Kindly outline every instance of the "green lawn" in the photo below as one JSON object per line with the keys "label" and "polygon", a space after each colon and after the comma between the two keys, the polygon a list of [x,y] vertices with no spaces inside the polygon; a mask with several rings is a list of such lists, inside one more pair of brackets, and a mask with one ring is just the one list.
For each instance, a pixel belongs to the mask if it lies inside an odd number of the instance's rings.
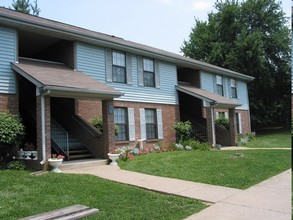
{"label": "green lawn", "polygon": [[91,216],[86,219],[182,219],[207,207],[196,200],[161,194],[113,182],[92,176],[88,175],[52,174],[52,173],[40,176],[32,176],[26,171],[0,171],[0,219],[11,220],[65,207],[76,204],[81,204],[86,205],[92,208],[97,208],[101,211],[96,215]]}
{"label": "green lawn", "polygon": [[281,129],[275,128],[277,129],[265,129],[257,131],[255,140],[251,141],[246,145],[247,147],[258,148],[290,148],[291,146],[291,133],[290,129]]}
{"label": "green lawn", "polygon": [[[216,151],[179,151],[163,153],[156,153],[148,155],[136,156],[134,160],[125,162],[120,161],[120,167],[123,169],[160,176],[175,178],[197,182],[243,189],[245,189],[262,181],[270,177],[288,169],[291,167],[291,150],[252,150],[230,151]],[[234,156],[235,153],[242,153],[243,157]]]}

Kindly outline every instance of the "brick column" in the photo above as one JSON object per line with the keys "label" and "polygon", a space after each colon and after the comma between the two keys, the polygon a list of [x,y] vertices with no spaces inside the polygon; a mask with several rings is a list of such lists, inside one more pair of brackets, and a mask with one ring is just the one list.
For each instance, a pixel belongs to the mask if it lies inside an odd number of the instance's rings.
{"label": "brick column", "polygon": [[[211,109],[213,108],[209,107],[211,108],[206,108],[206,114],[207,130],[207,136],[208,142],[209,144],[213,144],[213,133],[212,128],[213,130],[212,124],[212,120]],[[214,114],[213,110],[212,113]],[[216,139],[216,136],[215,137]],[[216,143],[216,140],[215,141]]]}
{"label": "brick column", "polygon": [[236,141],[237,136],[236,119],[235,108],[230,108],[229,110],[229,114],[230,130],[231,146],[236,146],[236,143],[237,139]]}
{"label": "brick column", "polygon": [[113,100],[103,100],[102,103],[102,107],[103,127],[103,157],[106,158],[107,158],[107,154],[112,150],[114,149],[115,141],[114,121],[114,117]]}
{"label": "brick column", "polygon": [[[50,97],[46,96],[45,97],[45,134],[46,154],[46,162],[43,167],[44,170],[47,170],[49,167],[47,160],[47,159],[51,157],[51,136],[50,123],[51,119],[50,108]],[[37,96],[36,99],[36,117],[37,137],[37,144],[38,156],[38,160],[39,162],[43,160],[42,155],[42,132],[41,113],[41,96]]]}

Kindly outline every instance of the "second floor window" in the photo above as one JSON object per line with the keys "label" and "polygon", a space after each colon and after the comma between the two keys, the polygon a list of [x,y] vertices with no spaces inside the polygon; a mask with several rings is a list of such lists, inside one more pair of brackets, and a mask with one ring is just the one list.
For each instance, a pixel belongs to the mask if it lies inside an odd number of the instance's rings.
{"label": "second floor window", "polygon": [[112,61],[113,67],[112,72],[113,82],[124,83],[126,83],[126,63],[125,54],[122,52],[113,51],[112,54]]}
{"label": "second floor window", "polygon": [[151,87],[155,87],[155,76],[154,65],[154,61],[151,59],[144,58],[143,61],[143,82],[144,86]]}
{"label": "second floor window", "polygon": [[222,76],[218,75],[216,77],[216,90],[217,94],[221,95],[222,96],[224,95],[223,86],[223,80]]}
{"label": "second floor window", "polygon": [[146,133],[146,139],[157,139],[157,122],[156,109],[145,109],[145,115]]}
{"label": "second floor window", "polygon": [[117,141],[122,141],[127,140],[128,136],[128,125],[127,120],[128,122],[127,114],[127,110],[128,109],[124,108],[115,107],[114,110],[114,119],[115,125],[117,125],[119,129],[119,134],[115,136]]}
{"label": "second floor window", "polygon": [[237,98],[237,93],[236,80],[234,79],[230,79],[231,87],[231,97],[233,98]]}

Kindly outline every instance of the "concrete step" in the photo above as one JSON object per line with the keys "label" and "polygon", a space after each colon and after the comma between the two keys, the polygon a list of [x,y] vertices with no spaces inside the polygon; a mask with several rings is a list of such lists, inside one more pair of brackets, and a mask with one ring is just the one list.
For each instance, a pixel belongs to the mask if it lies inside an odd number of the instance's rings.
{"label": "concrete step", "polygon": [[82,160],[68,161],[63,161],[62,165],[59,167],[61,170],[65,170],[81,168],[94,167],[103,166],[101,165],[106,165],[108,161],[107,159],[86,159]]}
{"label": "concrete step", "polygon": [[80,154],[70,155],[69,158],[70,160],[85,159],[89,158],[93,158],[93,154],[89,153],[84,153]]}

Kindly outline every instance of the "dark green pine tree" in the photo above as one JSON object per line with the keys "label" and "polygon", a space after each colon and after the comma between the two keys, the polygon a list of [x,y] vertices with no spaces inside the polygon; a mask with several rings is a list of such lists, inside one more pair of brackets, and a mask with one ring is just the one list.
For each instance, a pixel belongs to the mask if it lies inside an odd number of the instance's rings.
{"label": "dark green pine tree", "polygon": [[290,119],[290,31],[288,27],[288,19],[285,15],[280,6],[281,3],[274,0],[248,0],[241,2],[233,0],[228,0],[224,1],[219,1],[214,5],[218,13],[210,13],[206,22],[195,20],[195,24],[190,34],[189,39],[184,41],[181,50],[186,56],[236,71],[255,77],[255,80],[249,83],[249,93],[252,124],[254,128],[268,126],[285,125],[289,125]]}
{"label": "dark green pine tree", "polygon": [[12,7],[13,10],[28,14],[32,14],[33,15],[38,16],[41,10],[38,7],[37,0],[34,1],[34,5],[33,6],[30,2],[30,0],[13,0]]}

